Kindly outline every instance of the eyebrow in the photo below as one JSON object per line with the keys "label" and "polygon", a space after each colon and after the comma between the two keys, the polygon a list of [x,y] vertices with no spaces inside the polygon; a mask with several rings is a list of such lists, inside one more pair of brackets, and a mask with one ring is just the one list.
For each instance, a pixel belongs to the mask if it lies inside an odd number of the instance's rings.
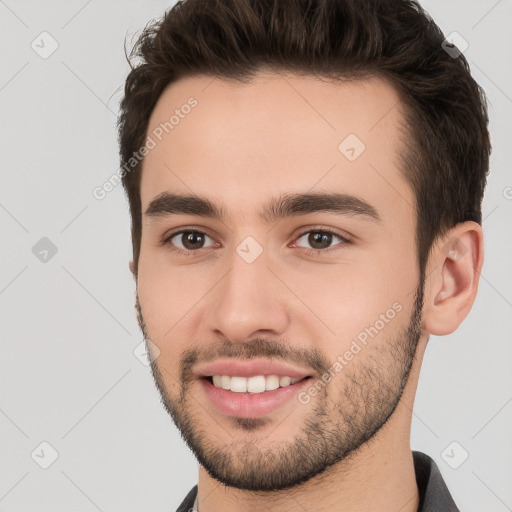
{"label": "eyebrow", "polygon": [[[375,208],[363,200],[352,195],[337,193],[304,193],[302,194],[286,194],[276,198],[271,198],[259,215],[261,220],[268,224],[287,217],[298,216],[319,212],[328,212],[343,215],[349,215],[362,216],[375,222],[382,221]],[[222,205],[218,205],[206,198],[193,195],[186,195],[167,192],[163,192],[154,198],[149,204],[144,216],[152,218],[180,214],[189,214],[223,221],[228,217],[226,208]]]}

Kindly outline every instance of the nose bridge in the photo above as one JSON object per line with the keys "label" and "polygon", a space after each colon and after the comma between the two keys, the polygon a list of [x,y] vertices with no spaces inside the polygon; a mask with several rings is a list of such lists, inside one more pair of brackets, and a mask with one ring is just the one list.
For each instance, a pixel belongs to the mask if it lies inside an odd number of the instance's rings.
{"label": "nose bridge", "polygon": [[257,331],[271,331],[275,334],[279,334],[285,330],[288,323],[288,313],[284,304],[280,298],[279,285],[273,274],[267,267],[269,259],[267,254],[256,246],[253,240],[245,239],[233,252],[230,259],[230,268],[220,284],[212,306],[213,329],[221,332],[228,339],[233,342],[244,342]]}

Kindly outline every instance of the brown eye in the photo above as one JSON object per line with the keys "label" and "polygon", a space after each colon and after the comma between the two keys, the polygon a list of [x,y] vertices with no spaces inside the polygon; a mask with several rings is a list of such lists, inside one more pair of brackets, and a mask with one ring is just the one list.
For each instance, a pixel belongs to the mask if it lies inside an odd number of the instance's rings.
{"label": "brown eye", "polygon": [[312,248],[317,249],[324,249],[329,247],[332,243],[333,235],[329,233],[315,232],[311,232],[308,236],[308,243],[311,244]]}
{"label": "brown eye", "polygon": [[339,242],[336,246],[344,243],[349,241],[342,236],[327,230],[311,230],[304,233],[297,239],[297,243],[300,247],[299,241],[304,240],[310,246],[304,248],[319,251],[324,251],[332,246],[331,244],[337,239]]}
{"label": "brown eye", "polygon": [[202,232],[195,230],[184,230],[173,234],[165,240],[165,244],[169,244],[177,248],[175,250],[189,252],[208,247],[213,245],[213,243],[208,246],[205,245],[207,239],[214,241],[209,236]]}

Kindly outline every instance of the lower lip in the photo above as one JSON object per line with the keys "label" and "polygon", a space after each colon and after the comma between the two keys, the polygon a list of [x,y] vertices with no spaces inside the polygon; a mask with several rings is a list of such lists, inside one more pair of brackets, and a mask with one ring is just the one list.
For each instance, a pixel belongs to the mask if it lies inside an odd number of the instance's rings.
{"label": "lower lip", "polygon": [[305,387],[309,385],[309,377],[291,385],[260,393],[239,393],[215,387],[209,380],[201,377],[200,381],[205,393],[221,413],[230,416],[234,416],[244,418],[256,418],[266,415],[293,398]]}

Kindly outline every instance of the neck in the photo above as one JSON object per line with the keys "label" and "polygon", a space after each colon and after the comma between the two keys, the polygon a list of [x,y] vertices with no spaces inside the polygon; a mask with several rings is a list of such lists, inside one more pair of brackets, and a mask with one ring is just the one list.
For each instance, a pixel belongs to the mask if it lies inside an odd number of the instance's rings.
{"label": "neck", "polygon": [[369,512],[417,512],[419,505],[419,492],[417,486],[412,452],[410,446],[410,430],[413,407],[421,363],[427,340],[420,340],[417,352],[401,401],[388,421],[373,438],[343,460],[329,468],[321,474],[293,488],[264,494],[228,487],[211,478],[203,467],[199,466],[198,497],[198,512],[303,512],[307,510],[338,512],[350,512],[362,510]]}

